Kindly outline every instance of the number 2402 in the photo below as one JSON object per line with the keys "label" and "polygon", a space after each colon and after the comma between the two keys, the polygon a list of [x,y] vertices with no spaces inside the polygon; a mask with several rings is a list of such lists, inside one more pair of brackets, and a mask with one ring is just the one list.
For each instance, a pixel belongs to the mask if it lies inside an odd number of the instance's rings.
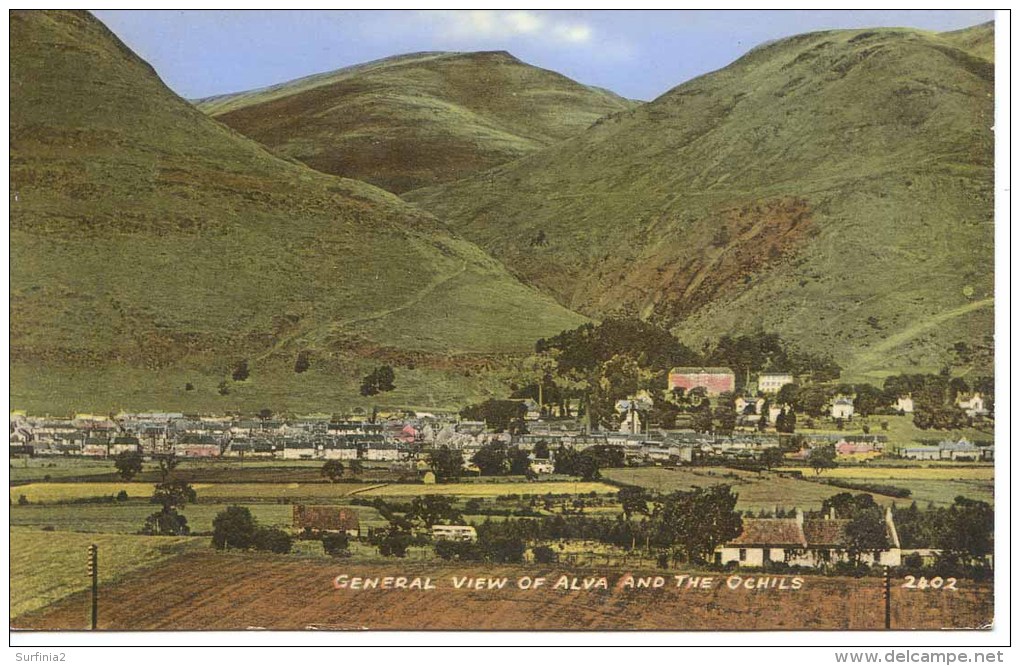
{"label": "number 2402", "polygon": [[925,577],[918,577],[907,575],[904,583],[900,586],[903,588],[924,590],[929,589],[957,590],[957,579],[952,577],[944,578],[936,576],[929,580]]}

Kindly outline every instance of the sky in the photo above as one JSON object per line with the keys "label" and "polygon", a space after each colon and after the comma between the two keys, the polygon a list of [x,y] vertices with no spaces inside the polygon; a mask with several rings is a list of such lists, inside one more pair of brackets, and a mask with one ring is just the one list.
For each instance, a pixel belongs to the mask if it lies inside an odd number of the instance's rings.
{"label": "sky", "polygon": [[214,10],[97,10],[92,12],[159,73],[164,82],[181,96],[192,99],[261,87],[389,56],[420,51],[506,50],[529,64],[553,70],[588,85],[600,86],[632,99],[649,100],[694,77],[724,67],[758,44],[774,39],[824,29],[878,27],[908,27],[939,31],[960,29],[994,19],[992,10],[668,10],[646,11],[610,10]]}

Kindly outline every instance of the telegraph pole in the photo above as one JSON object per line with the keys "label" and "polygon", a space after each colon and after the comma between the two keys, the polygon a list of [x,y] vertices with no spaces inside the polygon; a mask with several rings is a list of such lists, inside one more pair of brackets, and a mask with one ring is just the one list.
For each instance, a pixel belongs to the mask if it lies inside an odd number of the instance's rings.
{"label": "telegraph pole", "polygon": [[883,587],[884,609],[884,617],[885,629],[887,630],[891,629],[891,598],[890,575],[890,571],[889,566],[885,566],[883,573]]}
{"label": "telegraph pole", "polygon": [[91,579],[91,601],[90,624],[90,630],[97,630],[98,606],[98,549],[96,545],[92,543],[87,550],[87,572]]}

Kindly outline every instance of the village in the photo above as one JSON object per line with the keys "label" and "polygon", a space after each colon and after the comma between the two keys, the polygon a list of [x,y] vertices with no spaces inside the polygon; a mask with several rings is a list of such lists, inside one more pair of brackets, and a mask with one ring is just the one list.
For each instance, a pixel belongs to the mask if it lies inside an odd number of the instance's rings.
{"label": "village", "polygon": [[[731,395],[735,419],[733,431],[727,434],[685,428],[665,429],[648,423],[653,398],[645,391],[615,403],[614,428],[592,428],[580,418],[551,418],[534,399],[518,399],[524,427],[512,431],[493,428],[484,421],[466,420],[454,414],[401,411],[281,416],[266,410],[256,415],[203,415],[168,412],[123,413],[104,415],[80,413],[65,417],[37,416],[15,411],[10,414],[10,455],[110,458],[129,451],[151,457],[173,454],[180,458],[235,458],[240,459],[410,461],[421,459],[428,450],[444,446],[462,453],[467,473],[477,473],[470,460],[485,446],[498,443],[521,448],[532,454],[541,442],[540,452],[562,447],[580,451],[596,446],[617,448],[628,465],[690,464],[705,459],[759,461],[767,449],[783,448],[787,459],[805,461],[815,447],[833,445],[838,461],[857,462],[883,457],[922,460],[993,461],[995,451],[990,441],[945,438],[923,442],[891,442],[887,433],[852,429],[856,416],[853,395],[836,395],[826,406],[828,420],[819,428],[782,432],[781,422],[793,408],[777,401],[776,396],[796,379],[789,373],[760,373],[754,386],[737,393],[734,372],[727,368],[673,368],[664,395],[700,395],[709,400]],[[979,391],[958,398],[957,405],[970,419],[992,420]],[[915,411],[911,395],[902,395],[883,407],[883,414],[909,416]],[[546,455],[532,457],[532,470],[538,474],[552,473],[552,463]]]}

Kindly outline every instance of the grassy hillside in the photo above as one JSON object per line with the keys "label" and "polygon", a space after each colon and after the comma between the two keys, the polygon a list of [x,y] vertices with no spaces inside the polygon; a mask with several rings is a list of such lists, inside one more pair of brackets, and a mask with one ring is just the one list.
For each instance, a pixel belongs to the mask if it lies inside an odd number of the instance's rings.
{"label": "grassy hillside", "polygon": [[[338,407],[351,397],[365,366],[384,360],[415,368],[398,374],[398,391],[389,398],[403,404],[452,402],[484,390],[484,382],[463,376],[492,355],[528,350],[536,337],[576,325],[583,319],[518,281],[476,246],[450,233],[440,221],[365,183],[328,176],[271,155],[265,148],[215,122],[168,90],[153,71],[89,14],[74,12],[12,12],[10,19],[11,153],[10,284],[12,405],[33,410],[104,409],[139,407],[234,409],[260,405]],[[251,377],[220,396],[217,385],[242,358],[250,359]],[[311,369],[298,376],[293,360],[301,349],[311,352]]]}
{"label": "grassy hillside", "polygon": [[630,102],[601,89],[584,86],[557,73],[533,67],[504,52],[423,53],[400,56],[308,77],[264,89],[200,100],[197,106],[227,125],[285,155],[327,173],[364,180],[394,192],[452,181],[538,150],[585,129],[601,116],[633,106]]}
{"label": "grassy hillside", "polygon": [[942,33],[940,37],[957,48],[963,49],[974,55],[994,62],[994,22],[990,21],[983,24],[960,30]]}
{"label": "grassy hillside", "polygon": [[986,368],[990,362],[993,313],[993,67],[989,61],[949,45],[956,36],[894,29],[810,33],[759,47],[726,68],[691,81],[638,108],[609,116],[581,135],[549,149],[459,182],[404,195],[441,217],[506,264],[517,275],[557,297],[564,305],[594,316],[625,311],[669,323],[684,340],[694,344],[726,334],[763,329],[778,332],[806,350],[831,354],[848,369],[848,377],[878,379],[894,370],[933,370],[950,361]]}

